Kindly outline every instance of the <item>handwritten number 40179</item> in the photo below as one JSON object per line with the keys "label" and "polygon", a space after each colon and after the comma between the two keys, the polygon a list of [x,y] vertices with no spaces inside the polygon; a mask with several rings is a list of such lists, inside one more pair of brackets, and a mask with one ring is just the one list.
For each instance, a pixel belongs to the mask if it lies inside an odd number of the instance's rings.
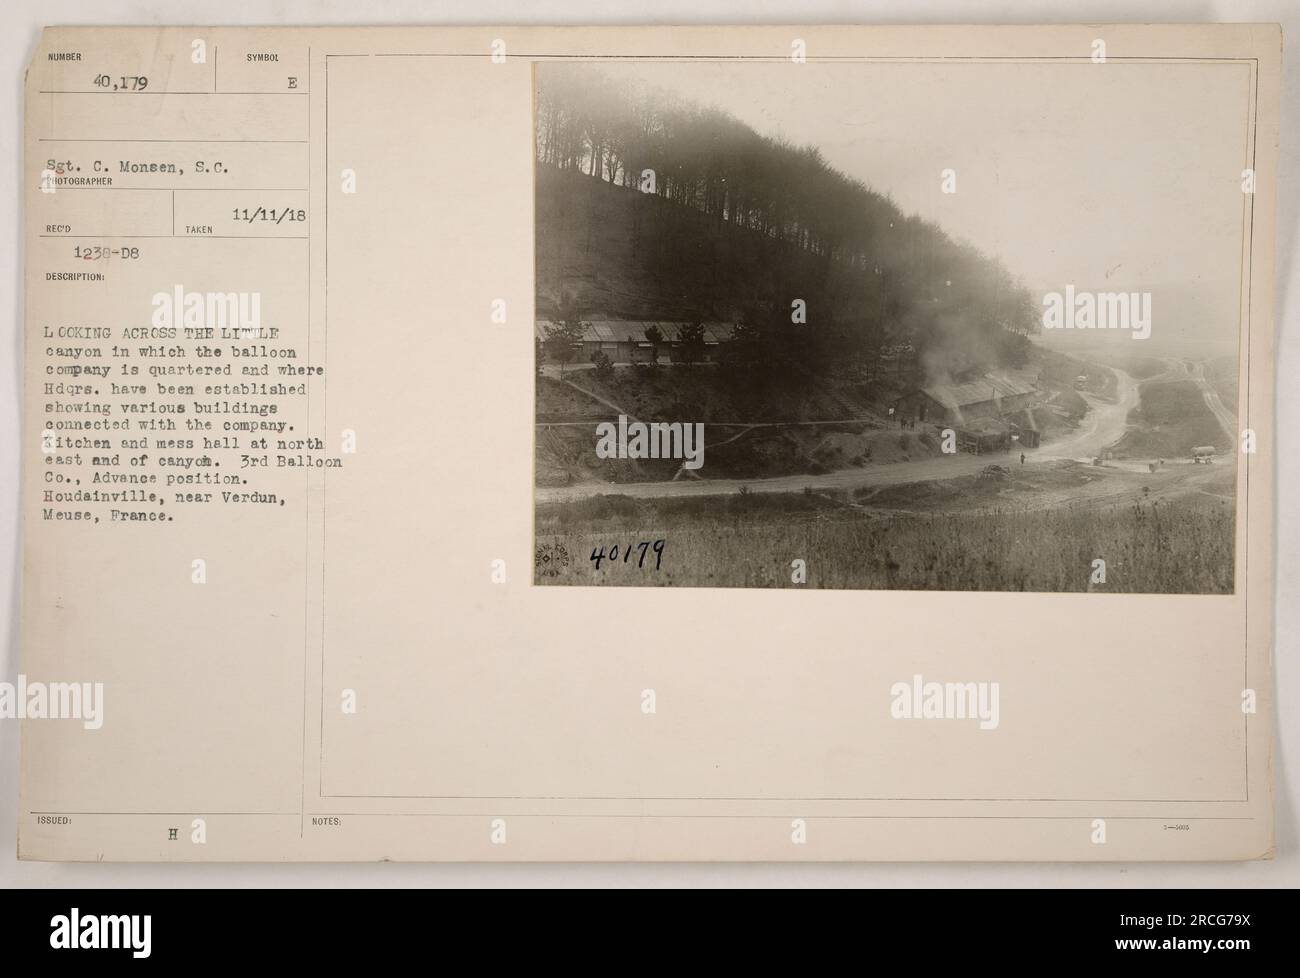
{"label": "handwritten number 40179", "polygon": [[655,558],[654,569],[659,570],[666,543],[664,539],[651,541],[647,540],[621,548],[618,544],[612,545],[607,554],[605,546],[593,549],[591,558],[596,570],[600,569],[603,561],[608,560],[612,563],[630,564],[633,553],[639,551],[637,566],[644,568],[648,552],[653,551]]}

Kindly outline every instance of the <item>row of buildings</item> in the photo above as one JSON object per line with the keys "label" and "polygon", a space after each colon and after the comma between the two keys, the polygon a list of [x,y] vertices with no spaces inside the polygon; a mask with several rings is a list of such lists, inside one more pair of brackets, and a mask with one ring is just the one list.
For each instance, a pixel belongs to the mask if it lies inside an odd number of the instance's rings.
{"label": "row of buildings", "polygon": [[[579,363],[587,363],[595,352],[604,352],[614,364],[671,363],[680,361],[681,330],[695,324],[686,322],[656,321],[609,320],[598,319],[584,322],[580,353],[574,360]],[[720,346],[731,338],[733,328],[730,324],[719,322],[704,322],[704,352],[698,359],[702,362],[715,362]],[[549,329],[555,325],[551,320],[536,320],[535,333],[538,339],[545,340]],[[656,348],[645,335],[653,327],[657,328],[663,339]]]}
{"label": "row of buildings", "polygon": [[[1005,376],[984,375],[962,383],[928,385],[910,390],[892,403],[891,413],[901,422],[952,426],[958,431],[963,447],[976,452],[1003,449],[1014,443],[1036,448],[1039,434],[1027,421],[1028,412],[1042,403],[1042,393],[1035,385]],[[575,357],[576,364],[589,363],[593,353],[602,352],[616,365],[681,362],[681,331],[692,323],[672,321],[594,319],[583,323],[581,349]],[[721,322],[703,322],[704,348],[696,362],[717,362],[721,347],[732,337],[733,325]],[[543,319],[535,321],[535,336],[544,341],[554,321]],[[656,328],[662,340],[653,344],[646,334]]]}

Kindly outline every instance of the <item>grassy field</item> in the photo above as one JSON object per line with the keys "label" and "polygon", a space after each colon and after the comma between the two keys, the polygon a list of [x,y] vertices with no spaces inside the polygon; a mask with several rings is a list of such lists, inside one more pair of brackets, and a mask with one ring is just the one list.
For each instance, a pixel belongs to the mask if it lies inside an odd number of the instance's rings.
{"label": "grassy field", "polygon": [[1222,451],[1232,448],[1232,443],[1207,406],[1201,391],[1193,380],[1146,381],[1140,385],[1141,405],[1132,411],[1129,419],[1133,427],[1115,447],[1117,457],[1151,458],[1156,457],[1171,458],[1186,457],[1195,446],[1213,446]]}
{"label": "grassy field", "polygon": [[[1234,511],[1229,501],[1202,495],[1113,505],[1078,505],[1052,509],[1009,508],[974,514],[879,515],[847,507],[842,496],[807,494],[756,494],[646,501],[614,496],[538,507],[536,537],[541,584],[1031,591],[1100,591],[1142,593],[1232,593],[1233,587]],[[654,570],[654,556],[639,568],[640,542],[665,540],[660,569]],[[619,545],[619,561],[604,560],[598,571],[589,556],[600,547],[608,553]],[[806,560],[807,584],[792,584],[791,561]],[[1089,583],[1094,559],[1106,560],[1106,584]],[[621,559],[632,546],[631,560]]]}

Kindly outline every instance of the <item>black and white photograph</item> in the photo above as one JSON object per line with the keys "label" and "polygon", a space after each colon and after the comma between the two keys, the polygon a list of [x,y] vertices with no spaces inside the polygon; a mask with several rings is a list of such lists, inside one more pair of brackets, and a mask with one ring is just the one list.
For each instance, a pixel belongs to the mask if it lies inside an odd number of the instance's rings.
{"label": "black and white photograph", "polygon": [[536,64],[536,583],[546,584],[1227,594],[1234,591],[1239,441],[1237,418],[1253,158],[1249,71],[1231,63],[1107,63],[1103,44],[1089,56],[1059,61],[799,60],[745,62],[666,60]]}

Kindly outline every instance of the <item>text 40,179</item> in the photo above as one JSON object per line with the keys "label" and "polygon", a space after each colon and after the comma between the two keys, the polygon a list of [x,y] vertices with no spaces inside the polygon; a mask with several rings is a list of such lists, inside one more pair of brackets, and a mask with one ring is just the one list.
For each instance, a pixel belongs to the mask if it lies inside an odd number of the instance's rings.
{"label": "text 40,179", "polygon": [[651,541],[647,540],[629,544],[621,548],[619,544],[615,544],[606,552],[605,546],[593,549],[591,558],[596,570],[600,569],[603,561],[608,560],[612,563],[631,564],[632,554],[637,553],[636,566],[645,567],[648,552],[654,552],[654,569],[659,570],[666,543],[664,539]]}

